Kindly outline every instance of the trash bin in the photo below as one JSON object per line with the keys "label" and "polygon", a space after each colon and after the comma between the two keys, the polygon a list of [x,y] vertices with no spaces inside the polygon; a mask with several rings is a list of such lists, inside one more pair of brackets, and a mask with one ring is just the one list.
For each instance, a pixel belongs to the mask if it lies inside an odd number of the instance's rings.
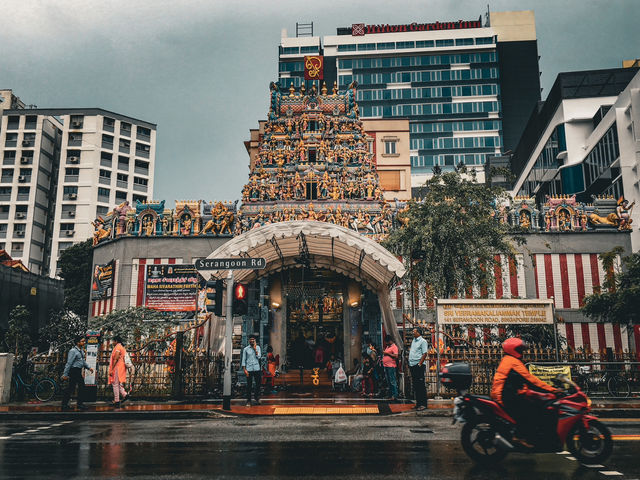
{"label": "trash bin", "polygon": [[8,403],[10,398],[12,374],[14,355],[10,353],[0,353],[0,404]]}

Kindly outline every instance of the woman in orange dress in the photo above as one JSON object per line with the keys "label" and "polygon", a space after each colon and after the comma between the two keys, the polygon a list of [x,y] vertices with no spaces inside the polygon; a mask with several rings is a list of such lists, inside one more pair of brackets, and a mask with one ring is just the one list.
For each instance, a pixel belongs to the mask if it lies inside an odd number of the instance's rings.
{"label": "woman in orange dress", "polygon": [[128,396],[123,386],[126,381],[126,376],[127,370],[125,362],[126,352],[122,339],[118,334],[114,338],[115,345],[110,357],[109,368],[108,370],[109,382],[113,387],[114,397],[113,407],[119,408],[121,404],[128,400]]}

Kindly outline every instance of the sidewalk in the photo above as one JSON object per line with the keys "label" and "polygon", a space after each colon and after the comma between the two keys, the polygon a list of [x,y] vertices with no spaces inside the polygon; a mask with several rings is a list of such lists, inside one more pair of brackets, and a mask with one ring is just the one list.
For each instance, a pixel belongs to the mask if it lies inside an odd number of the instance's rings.
{"label": "sidewalk", "polygon": [[[221,400],[217,399],[199,401],[131,401],[119,409],[115,409],[107,402],[98,402],[87,404],[88,409],[84,411],[72,410],[62,411],[59,402],[37,403],[14,403],[0,406],[0,419],[15,419],[34,420],[52,417],[70,419],[108,419],[119,418],[142,419],[187,418],[202,418],[232,416],[331,415],[391,415],[395,414],[423,416],[452,416],[452,399],[437,400],[431,399],[427,410],[415,412],[413,403],[389,402],[384,400],[324,399],[275,398],[263,400],[260,405],[246,406],[244,400],[233,399],[230,412],[223,410]],[[593,400],[592,407],[596,415],[603,417],[640,417],[640,397],[616,400]]]}

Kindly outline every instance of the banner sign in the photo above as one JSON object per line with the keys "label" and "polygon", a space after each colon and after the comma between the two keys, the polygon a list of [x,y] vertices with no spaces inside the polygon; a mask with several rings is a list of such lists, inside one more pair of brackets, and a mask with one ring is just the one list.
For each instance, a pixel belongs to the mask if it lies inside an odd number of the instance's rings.
{"label": "banner sign", "polygon": [[410,24],[397,24],[393,25],[387,24],[380,24],[376,25],[360,23],[356,24],[352,24],[351,28],[338,28],[338,35],[342,35],[350,33],[353,36],[363,36],[369,34],[392,33],[450,30],[478,28],[482,28],[482,16],[479,19],[470,21],[460,20],[449,22],[418,23],[414,22]]}
{"label": "banner sign", "polygon": [[515,299],[449,299],[443,300],[437,299],[437,317],[440,324],[498,325],[517,324],[553,324],[553,300]]}
{"label": "banner sign", "polygon": [[304,56],[304,76],[305,80],[323,80],[323,55],[316,55],[314,56]]}
{"label": "banner sign", "polygon": [[85,370],[85,375],[84,380],[86,386],[96,386],[97,361],[98,351],[99,348],[100,332],[94,331],[87,332],[86,341],[86,361],[90,367],[95,371],[92,374],[89,370]]}
{"label": "banner sign", "polygon": [[166,312],[195,312],[199,288],[199,280],[197,272],[193,264],[177,264],[163,265],[155,264],[146,266],[145,295],[144,305],[148,308]]}
{"label": "banner sign", "polygon": [[531,364],[528,366],[530,373],[534,375],[543,381],[549,384],[553,384],[550,382],[558,375],[565,375],[571,380],[571,369],[569,365],[557,366],[542,366]]}
{"label": "banner sign", "polygon": [[113,260],[108,263],[103,265],[95,265],[92,282],[91,295],[91,299],[95,301],[110,298],[113,292],[114,268],[115,264],[115,260]]}

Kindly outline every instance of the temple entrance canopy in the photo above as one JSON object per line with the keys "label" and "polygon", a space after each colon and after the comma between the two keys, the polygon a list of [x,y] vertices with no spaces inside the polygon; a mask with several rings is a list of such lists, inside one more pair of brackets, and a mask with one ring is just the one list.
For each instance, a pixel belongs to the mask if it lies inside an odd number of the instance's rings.
{"label": "temple entrance canopy", "polygon": [[[389,301],[389,289],[405,272],[405,268],[396,257],[376,242],[354,231],[334,224],[304,220],[273,223],[255,228],[231,240],[213,252],[208,258],[220,258],[261,257],[266,259],[266,268],[262,270],[239,270],[234,273],[235,282],[262,284],[261,296],[268,297],[268,305],[272,313],[268,337],[264,339],[285,362],[291,355],[291,345],[303,325],[307,324],[306,336],[313,334],[315,341],[319,332],[344,341],[344,348],[338,348],[346,363],[361,355],[357,345],[361,340],[352,338],[355,334],[356,314],[366,321],[363,301],[375,299],[385,332],[395,337],[396,342],[401,343]],[[223,278],[226,273],[222,271],[202,272],[205,277]],[[315,328],[313,324],[323,324],[321,329]],[[292,335],[293,328],[299,329]]]}

